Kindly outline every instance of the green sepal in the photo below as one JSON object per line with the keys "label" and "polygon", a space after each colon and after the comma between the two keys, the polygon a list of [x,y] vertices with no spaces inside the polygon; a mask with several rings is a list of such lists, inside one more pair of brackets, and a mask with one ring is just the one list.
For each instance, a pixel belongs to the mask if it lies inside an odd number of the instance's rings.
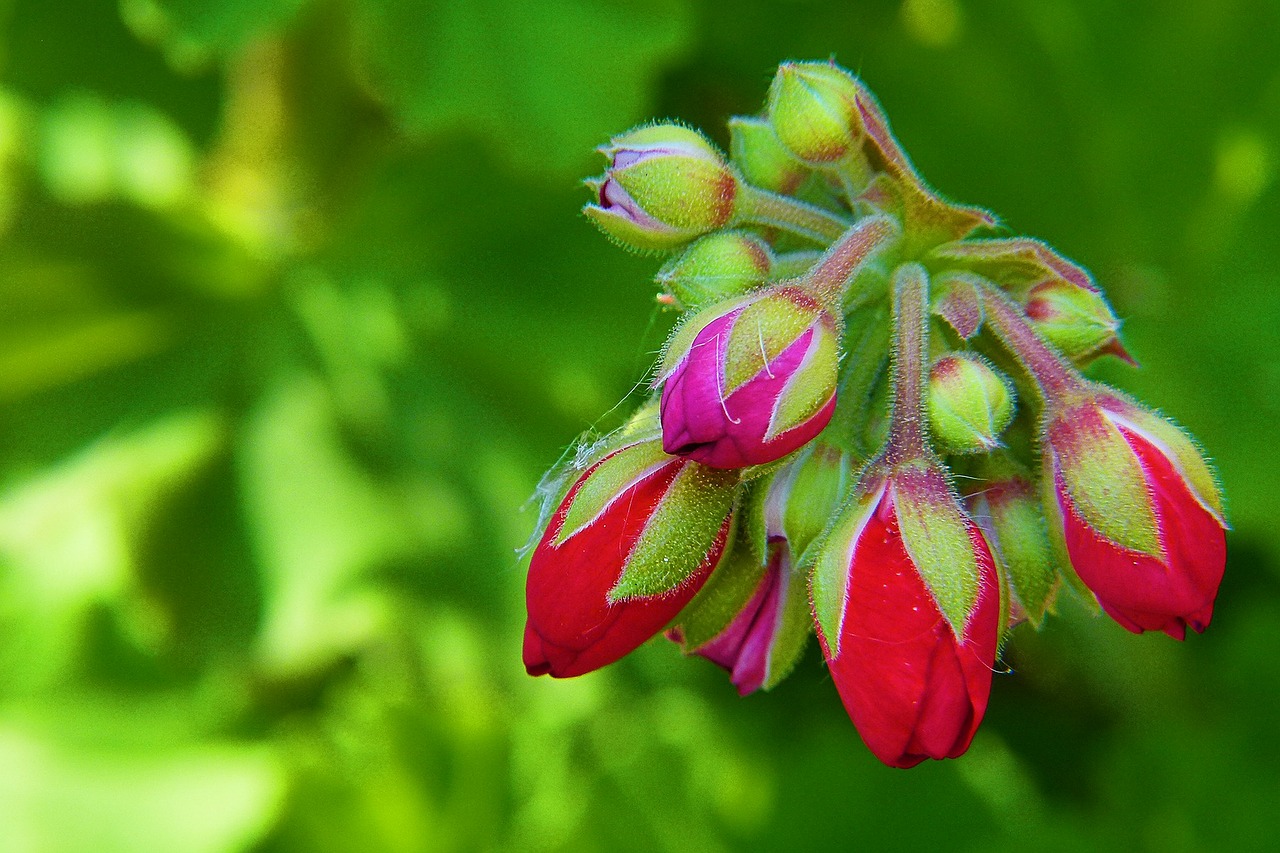
{"label": "green sepal", "polygon": [[[882,475],[874,474],[864,478],[853,495],[840,510],[830,527],[812,552],[814,561],[810,575],[810,593],[814,619],[826,642],[830,659],[838,656],[845,601],[848,589],[852,556],[857,543],[873,513],[878,509],[887,487]],[[798,563],[802,567],[806,566],[810,556],[807,552]]]}
{"label": "green sepal", "polygon": [[787,575],[781,580],[787,585],[780,593],[779,619],[770,650],[766,677],[760,688],[767,691],[782,681],[793,671],[802,657],[813,630],[813,619],[808,594],[807,573],[798,565],[793,565],[788,559],[780,568]]}
{"label": "green sepal", "polygon": [[1130,424],[1133,429],[1161,448],[1180,473],[1197,499],[1225,528],[1229,527],[1217,476],[1197,444],[1186,432],[1162,415],[1136,403],[1112,389],[1107,389],[1101,405]]}
{"label": "green sepal", "polygon": [[1030,473],[1004,453],[992,455],[979,469],[982,476],[976,481],[986,486],[973,495],[976,517],[983,518],[993,534],[988,540],[999,568],[1007,577],[1010,590],[1029,621],[1038,628],[1053,603],[1060,585],[1056,558],[1037,490]]}
{"label": "green sepal", "polygon": [[1121,547],[1162,559],[1164,555],[1159,536],[1155,509],[1146,484],[1145,474],[1135,454],[1114,423],[1091,400],[1060,413],[1047,427],[1047,436],[1053,447],[1052,455],[1056,460],[1066,490],[1080,517],[1099,535]]}
{"label": "green sepal", "polygon": [[913,462],[898,466],[890,477],[892,497],[900,531],[906,551],[957,638],[965,637],[964,629],[977,601],[981,580],[979,567],[970,534],[970,523],[961,510],[956,496],[938,464],[930,462]]}
{"label": "green sepal", "polygon": [[779,484],[786,492],[781,508],[781,529],[793,554],[800,557],[819,538],[828,525],[843,496],[847,493],[852,476],[850,455],[819,440],[807,445],[789,471],[785,484]]}
{"label": "green sepal", "polygon": [[746,305],[734,321],[729,337],[725,358],[723,394],[727,397],[758,374],[784,350],[796,341],[811,326],[820,321],[822,311],[816,305],[799,303],[789,295],[796,289],[784,287],[769,292]]}
{"label": "green sepal", "polygon": [[695,310],[743,295],[764,283],[769,277],[773,264],[772,253],[768,245],[754,235],[741,231],[717,231],[700,238],[660,269],[654,279],[686,310]]}
{"label": "green sepal", "polygon": [[982,274],[1000,285],[1017,292],[1032,284],[1051,279],[1063,281],[1088,291],[1099,292],[1099,288],[1089,272],[1065,257],[1043,241],[1025,237],[1010,238],[971,239],[943,244],[934,248],[930,254],[931,258],[961,265],[968,270]]}
{"label": "green sepal", "polygon": [[1057,497],[1049,455],[1045,453],[1042,475],[1040,479],[1040,506],[1045,519],[1054,561],[1058,574],[1066,584],[1089,609],[1095,613],[1100,612],[1101,608],[1095,595],[1078,575],[1071,563],[1065,539],[1065,531],[1062,512]]}
{"label": "green sepal", "polygon": [[581,212],[614,244],[624,249],[642,254],[669,252],[686,244],[694,235],[672,228],[642,226],[628,217],[589,203]]}
{"label": "green sepal", "polygon": [[726,518],[730,515],[740,480],[735,471],[714,469],[690,461],[677,475],[628,556],[620,577],[609,593],[609,600],[614,602],[630,598],[660,595],[678,587],[702,564],[713,547]]}
{"label": "green sepal", "polygon": [[748,603],[758,588],[767,568],[766,564],[756,556],[751,547],[741,547],[744,543],[739,541],[733,551],[711,575],[698,593],[680,614],[676,623],[680,629],[682,651],[692,653],[713,640],[724,631]]}
{"label": "green sepal", "polygon": [[780,476],[785,476],[785,471],[779,470],[750,483],[746,486],[739,513],[742,525],[741,538],[755,558],[762,565],[767,562],[768,546],[768,498],[772,488],[772,482]]}
{"label": "green sepal", "polygon": [[765,438],[769,440],[806,422],[827,405],[836,391],[839,352],[838,335],[823,323],[814,325],[814,338],[810,344],[810,354],[806,363],[792,375],[778,398]]}
{"label": "green sepal", "polygon": [[679,464],[677,459],[664,453],[659,441],[645,441],[615,451],[596,467],[577,491],[553,544],[558,547],[575,534],[588,526],[630,487],[665,464]]}
{"label": "green sepal", "polygon": [[728,123],[730,138],[730,157],[749,183],[762,189],[787,195],[794,194],[812,173],[811,169],[791,155],[778,138],[769,120],[759,117],[733,116]]}
{"label": "green sepal", "polygon": [[984,318],[980,294],[981,278],[958,272],[946,272],[932,279],[931,288],[935,295],[932,301],[931,310],[933,314],[940,317],[964,340],[972,339],[981,328]]}

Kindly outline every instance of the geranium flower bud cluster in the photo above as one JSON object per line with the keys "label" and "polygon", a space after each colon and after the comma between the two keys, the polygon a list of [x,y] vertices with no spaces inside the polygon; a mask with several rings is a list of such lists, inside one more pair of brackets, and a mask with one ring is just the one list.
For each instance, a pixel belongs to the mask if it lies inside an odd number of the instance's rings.
{"label": "geranium flower bud cluster", "polygon": [[1215,476],[1191,438],[1159,414],[1080,372],[1100,356],[1129,357],[1118,339],[1119,323],[1090,274],[1039,240],[1006,236],[989,212],[948,202],[922,181],[892,133],[880,106],[859,79],[830,62],[780,66],[762,114],[730,119],[728,157],[700,132],[672,123],[654,123],[619,135],[601,148],[607,162],[585,214],[610,237],[627,248],[670,255],[657,272],[659,303],[681,316],[651,375],[650,395],[622,429],[589,444],[546,477],[546,508],[529,564],[524,662],[531,675],[575,676],[612,663],[659,633],[724,668],[740,694],[773,688],[795,667],[814,633],[848,715],[872,753],[898,768],[963,754],[982,720],[1004,637],[1019,622],[1039,626],[1061,594],[1079,595],[1131,631],[1162,631],[1178,639],[1209,624],[1225,561],[1225,517]]}

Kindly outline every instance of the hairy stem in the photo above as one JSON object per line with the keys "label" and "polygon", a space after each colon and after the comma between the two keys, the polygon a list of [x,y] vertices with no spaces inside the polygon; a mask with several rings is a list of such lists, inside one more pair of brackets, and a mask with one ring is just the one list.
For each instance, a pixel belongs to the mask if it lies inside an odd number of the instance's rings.
{"label": "hairy stem", "polygon": [[893,313],[893,392],[887,460],[894,465],[920,459],[929,455],[926,433],[925,390],[928,335],[928,275],[920,264],[910,263],[897,268],[893,281],[894,302]]}
{"label": "hairy stem", "polygon": [[1046,407],[1073,396],[1085,387],[1085,381],[1077,369],[1043,340],[1031,325],[1021,307],[1001,288],[993,282],[981,280],[980,292],[986,321],[1006,348],[1028,372],[1041,392]]}
{"label": "hairy stem", "polygon": [[849,222],[837,214],[787,196],[767,191],[741,181],[739,185],[734,218],[736,224],[755,224],[778,228],[822,244],[828,244],[837,239],[849,228]]}

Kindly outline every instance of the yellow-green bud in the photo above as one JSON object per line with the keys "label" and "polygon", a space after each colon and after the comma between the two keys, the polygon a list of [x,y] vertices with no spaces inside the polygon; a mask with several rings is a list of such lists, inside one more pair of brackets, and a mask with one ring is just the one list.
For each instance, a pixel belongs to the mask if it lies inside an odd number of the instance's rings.
{"label": "yellow-green bud", "polygon": [[694,310],[744,294],[764,283],[769,277],[773,264],[773,255],[767,244],[748,232],[724,231],[710,234],[697,240],[682,253],[671,260],[659,271],[655,279],[671,296],[679,309]]}
{"label": "yellow-green bud", "polygon": [[863,127],[857,102],[858,86],[849,73],[830,62],[803,62],[781,64],[769,91],[768,108],[769,119],[779,140],[798,159],[814,167],[827,167],[842,161],[857,149],[863,137]]}
{"label": "yellow-green bud", "polygon": [[1011,383],[980,357],[972,354],[951,353],[935,361],[930,372],[928,387],[928,414],[933,437],[944,451],[952,453],[978,453],[990,451],[1000,445],[999,437],[1012,420],[1015,408]]}
{"label": "yellow-green bud", "polygon": [[586,182],[597,194],[597,203],[588,204],[583,211],[607,234],[623,245],[642,250],[670,250],[727,224],[733,215],[739,180],[720,152],[697,131],[669,123],[641,127],[620,135],[599,150],[610,160],[603,176]]}

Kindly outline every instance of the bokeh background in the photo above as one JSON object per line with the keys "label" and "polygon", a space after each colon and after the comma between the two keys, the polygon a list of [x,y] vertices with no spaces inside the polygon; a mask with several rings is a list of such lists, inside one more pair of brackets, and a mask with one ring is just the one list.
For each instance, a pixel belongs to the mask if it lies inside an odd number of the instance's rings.
{"label": "bokeh background", "polygon": [[[8,0],[0,13],[0,848],[9,852],[863,850],[1270,850],[1280,830],[1280,534],[1275,425],[1280,413],[1280,194],[1280,5],[1270,0],[838,0]],[[655,261],[616,250],[578,215],[597,143],[653,115],[690,121],[724,144],[727,116],[758,111],[778,61],[832,57],[862,74],[925,176],[950,197],[995,209],[1015,232],[1041,236],[1094,271],[1112,297],[1142,371],[1107,363],[1098,371],[1189,426],[1217,461],[1231,506],[1230,562],[1212,629],[1185,642],[1130,634],[1068,602],[1042,632],[1019,628],[970,754],[905,772],[882,768],[859,743],[816,652],[775,692],[739,700],[720,670],[659,640],[606,670],[567,683],[526,677],[519,658],[524,568],[516,553],[536,520],[525,504],[541,474],[583,429],[610,427],[671,322],[653,306]]]}

